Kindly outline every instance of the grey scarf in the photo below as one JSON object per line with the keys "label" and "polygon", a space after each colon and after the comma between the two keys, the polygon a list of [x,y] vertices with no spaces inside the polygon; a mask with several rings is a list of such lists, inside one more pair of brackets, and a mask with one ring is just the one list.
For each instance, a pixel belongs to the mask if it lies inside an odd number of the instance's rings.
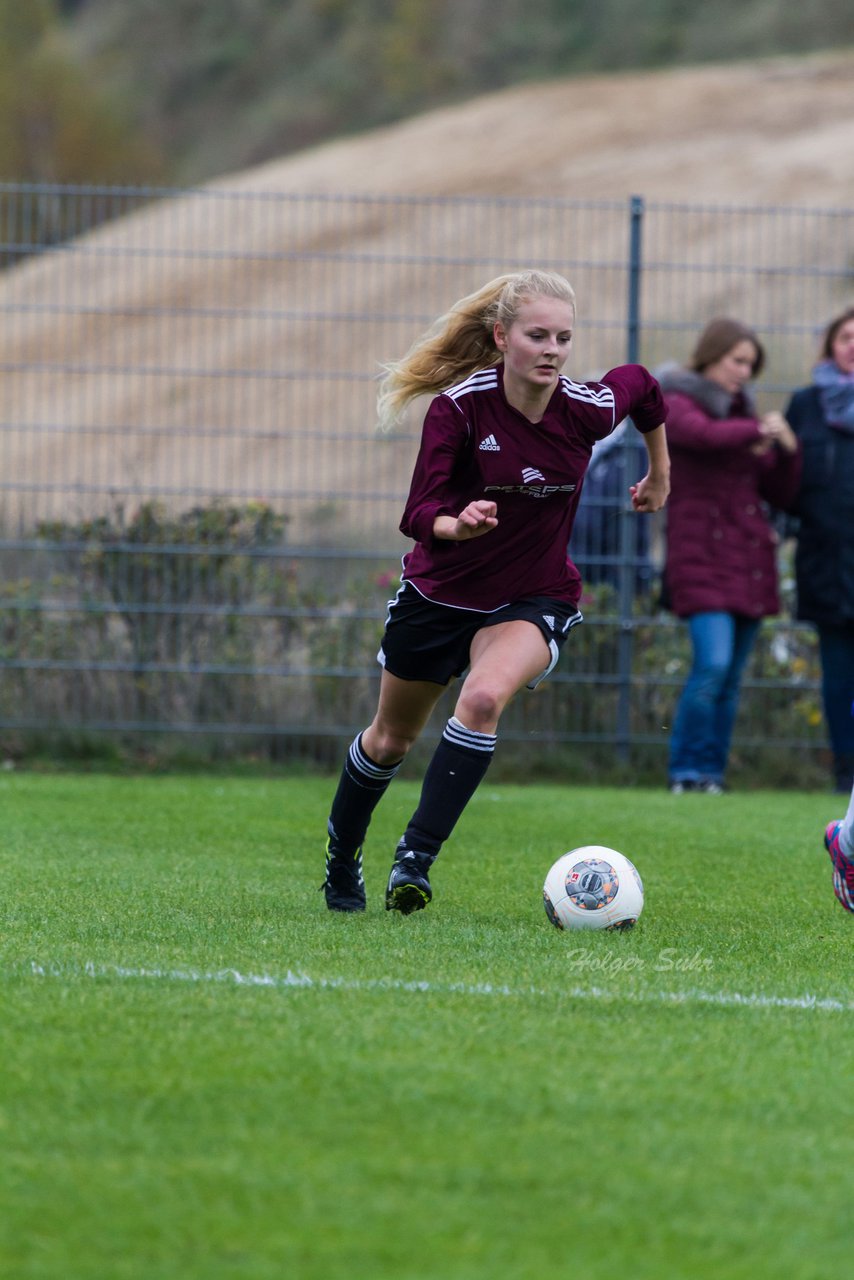
{"label": "grey scarf", "polygon": [[733,417],[756,418],[756,407],[751,393],[746,389],[733,396],[718,384],[699,373],[674,363],[668,363],[656,370],[655,374],[664,393],[677,392],[685,395],[692,399],[712,418],[721,420]]}

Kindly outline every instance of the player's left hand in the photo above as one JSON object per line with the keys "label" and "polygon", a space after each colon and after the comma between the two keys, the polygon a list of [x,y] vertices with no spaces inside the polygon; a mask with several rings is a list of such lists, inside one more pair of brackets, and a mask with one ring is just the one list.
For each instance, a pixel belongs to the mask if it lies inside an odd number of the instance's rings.
{"label": "player's left hand", "polygon": [[650,513],[663,509],[670,491],[669,474],[661,475],[653,475],[649,473],[636,484],[630,486],[629,490],[633,509],[640,513]]}

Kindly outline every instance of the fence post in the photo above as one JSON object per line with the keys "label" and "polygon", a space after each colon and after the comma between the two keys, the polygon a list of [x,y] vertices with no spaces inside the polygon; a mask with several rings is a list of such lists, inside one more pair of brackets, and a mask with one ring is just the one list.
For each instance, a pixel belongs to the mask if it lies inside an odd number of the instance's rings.
{"label": "fence post", "polygon": [[627,339],[626,359],[627,363],[635,363],[639,362],[640,342],[640,297],[642,262],[642,237],[644,210],[644,198],[636,195],[630,198],[630,232],[628,274]]}
{"label": "fence post", "polygon": [[[640,518],[633,513],[628,498],[628,486],[635,478],[628,475],[633,452],[630,436],[627,432],[621,447],[622,461],[622,486],[624,497],[621,513],[619,578],[618,583],[618,687],[616,737],[617,754],[621,760],[628,760],[631,742],[631,709],[633,642],[633,603],[637,576],[636,551],[638,543],[634,521]],[[642,239],[644,204],[642,196],[633,195],[630,199],[626,363],[638,363],[640,348],[640,297],[642,266]]]}

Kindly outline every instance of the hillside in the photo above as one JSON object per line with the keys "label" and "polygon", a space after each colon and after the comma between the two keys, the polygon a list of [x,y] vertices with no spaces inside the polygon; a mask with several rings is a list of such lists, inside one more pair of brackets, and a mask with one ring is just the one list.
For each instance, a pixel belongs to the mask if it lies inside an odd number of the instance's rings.
{"label": "hillside", "polygon": [[[283,217],[253,195],[528,196],[609,201],[637,193],[655,201],[842,207],[854,206],[854,51],[837,54],[621,76],[591,77],[511,89],[231,175],[214,183],[215,199],[200,191],[153,205],[93,233],[68,252],[27,262],[0,280],[7,422],[40,427],[8,434],[3,470],[27,491],[59,486],[29,509],[43,515],[69,505],[61,486],[76,483],[75,515],[99,501],[86,491],[243,492],[287,499],[295,534],[336,539],[348,521],[346,504],[317,532],[331,490],[380,494],[371,514],[378,528],[390,529],[411,459],[411,442],[369,447],[373,377],[379,361],[399,353],[416,331],[410,323],[364,323],[361,314],[392,315],[418,299],[418,314],[433,315],[483,274],[433,272],[408,260],[421,237],[417,206],[401,201],[387,217],[368,201],[338,202],[319,219]],[[438,204],[430,213],[431,254],[449,259],[476,246],[487,208],[475,202],[467,213],[464,244],[455,212]],[[790,238],[802,233],[793,219],[781,225],[778,258],[819,262],[826,247]],[[582,377],[598,359],[584,344],[584,325],[599,321],[608,300],[581,296],[583,324],[573,370]],[[722,301],[702,277],[694,284],[686,326]],[[345,313],[333,332],[285,314],[295,307]],[[589,222],[581,249],[586,256],[605,251],[606,220]],[[544,251],[546,231],[532,224],[518,251],[533,261]],[[348,252],[323,275],[304,260],[311,253],[333,255]],[[699,248],[688,239],[668,248],[689,261]],[[768,285],[767,312],[792,306]],[[704,231],[703,253],[715,260],[718,234]],[[383,266],[349,276],[360,256]],[[139,264],[139,245],[151,258]]]}
{"label": "hillside", "polygon": [[[625,0],[541,0],[533,9],[527,0],[430,0],[430,4],[383,0],[304,0],[286,5],[275,0],[96,0],[48,0],[63,12],[63,32],[89,82],[107,92],[165,161],[170,180],[186,185],[315,145],[518,85],[598,73],[658,69],[836,49],[854,41],[849,0],[804,0],[786,5],[776,0],[709,0],[701,6],[672,0],[627,4]],[[20,5],[20,0],[0,0],[2,5]]]}
{"label": "hillside", "polygon": [[651,199],[729,203],[850,204],[854,198],[854,112],[852,108],[854,49],[838,54],[612,76],[592,76],[513,88],[251,169],[231,182],[260,189],[462,195],[485,194],[601,199],[639,193]]}

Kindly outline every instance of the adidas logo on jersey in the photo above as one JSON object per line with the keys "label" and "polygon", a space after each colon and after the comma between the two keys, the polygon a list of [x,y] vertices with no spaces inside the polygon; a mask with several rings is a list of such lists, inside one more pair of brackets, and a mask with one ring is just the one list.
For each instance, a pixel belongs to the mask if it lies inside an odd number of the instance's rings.
{"label": "adidas logo on jersey", "polygon": [[479,445],[479,450],[484,451],[500,452],[500,446],[493,434],[489,434]]}

